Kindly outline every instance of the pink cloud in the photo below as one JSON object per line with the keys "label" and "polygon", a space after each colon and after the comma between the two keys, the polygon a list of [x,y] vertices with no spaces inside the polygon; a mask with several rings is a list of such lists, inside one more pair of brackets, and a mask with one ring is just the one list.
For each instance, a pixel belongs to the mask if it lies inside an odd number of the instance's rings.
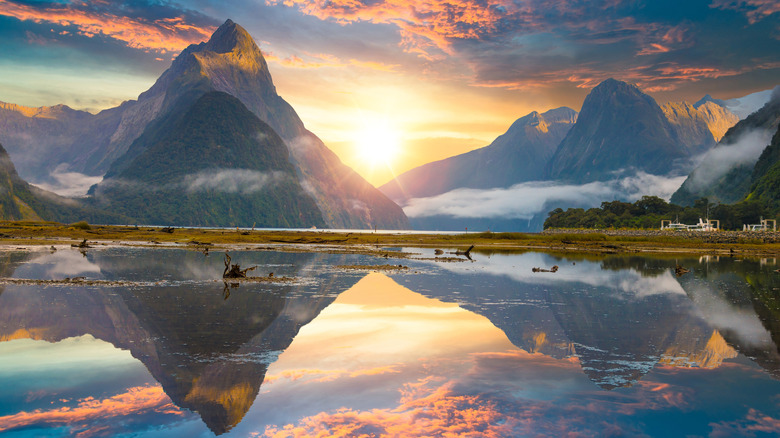
{"label": "pink cloud", "polygon": [[0,0],[0,15],[11,17],[24,21],[32,21],[38,23],[48,23],[64,26],[73,26],[78,29],[77,34],[91,38],[101,34],[124,43],[129,47],[141,50],[160,52],[178,52],[190,44],[208,39],[215,29],[214,27],[199,27],[186,22],[183,17],[164,18],[154,21],[117,15],[106,11],[91,10],[86,2],[76,2],[70,5],[52,5],[42,8]]}

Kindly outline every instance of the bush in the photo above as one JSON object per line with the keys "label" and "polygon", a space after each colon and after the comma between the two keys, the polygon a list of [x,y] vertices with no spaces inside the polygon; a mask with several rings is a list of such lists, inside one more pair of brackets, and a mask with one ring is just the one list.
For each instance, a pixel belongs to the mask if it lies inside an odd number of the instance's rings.
{"label": "bush", "polygon": [[85,221],[80,221],[70,224],[69,226],[77,229],[86,230],[91,230],[91,226]]}

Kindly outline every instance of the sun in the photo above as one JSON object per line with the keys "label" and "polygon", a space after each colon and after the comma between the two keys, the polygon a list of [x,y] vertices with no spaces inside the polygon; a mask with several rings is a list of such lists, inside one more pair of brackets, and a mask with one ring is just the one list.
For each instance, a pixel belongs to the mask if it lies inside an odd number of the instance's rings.
{"label": "sun", "polygon": [[361,161],[372,167],[376,167],[381,165],[390,166],[398,155],[400,150],[401,144],[399,131],[386,120],[373,120],[371,121],[365,121],[355,134],[354,143],[357,153]]}

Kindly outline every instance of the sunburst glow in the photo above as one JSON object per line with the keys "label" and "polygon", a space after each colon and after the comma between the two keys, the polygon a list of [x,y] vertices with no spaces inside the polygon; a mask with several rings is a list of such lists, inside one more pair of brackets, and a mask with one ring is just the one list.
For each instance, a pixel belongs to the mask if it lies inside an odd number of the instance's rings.
{"label": "sunburst glow", "polygon": [[356,133],[354,140],[354,144],[358,155],[363,162],[373,167],[380,165],[384,165],[389,166],[398,157],[401,146],[401,142],[398,129],[385,120],[373,120],[365,122],[361,128]]}

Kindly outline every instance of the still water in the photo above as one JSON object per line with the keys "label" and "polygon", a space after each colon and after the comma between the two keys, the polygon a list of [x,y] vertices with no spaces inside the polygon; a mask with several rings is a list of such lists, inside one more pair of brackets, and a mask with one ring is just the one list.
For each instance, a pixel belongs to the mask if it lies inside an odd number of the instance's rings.
{"label": "still water", "polygon": [[[81,253],[76,250],[0,252],[0,276],[29,279],[80,278],[125,282],[94,285],[0,285],[0,434],[4,437],[202,436],[273,437],[306,436],[780,436],[780,274],[776,260],[721,258],[555,255],[541,253],[473,254],[474,261],[446,263],[433,260],[433,249],[405,249],[418,254],[412,261],[351,255],[232,250],[233,261],[245,267],[258,264],[257,274],[296,278],[292,283],[242,283],[236,287],[218,280],[224,267],[221,256],[180,249],[105,248]],[[410,269],[378,272],[340,268],[344,265],[381,265],[402,263]],[[556,273],[532,272],[532,267],[560,267]],[[691,271],[678,277],[673,270],[678,263]]]}

